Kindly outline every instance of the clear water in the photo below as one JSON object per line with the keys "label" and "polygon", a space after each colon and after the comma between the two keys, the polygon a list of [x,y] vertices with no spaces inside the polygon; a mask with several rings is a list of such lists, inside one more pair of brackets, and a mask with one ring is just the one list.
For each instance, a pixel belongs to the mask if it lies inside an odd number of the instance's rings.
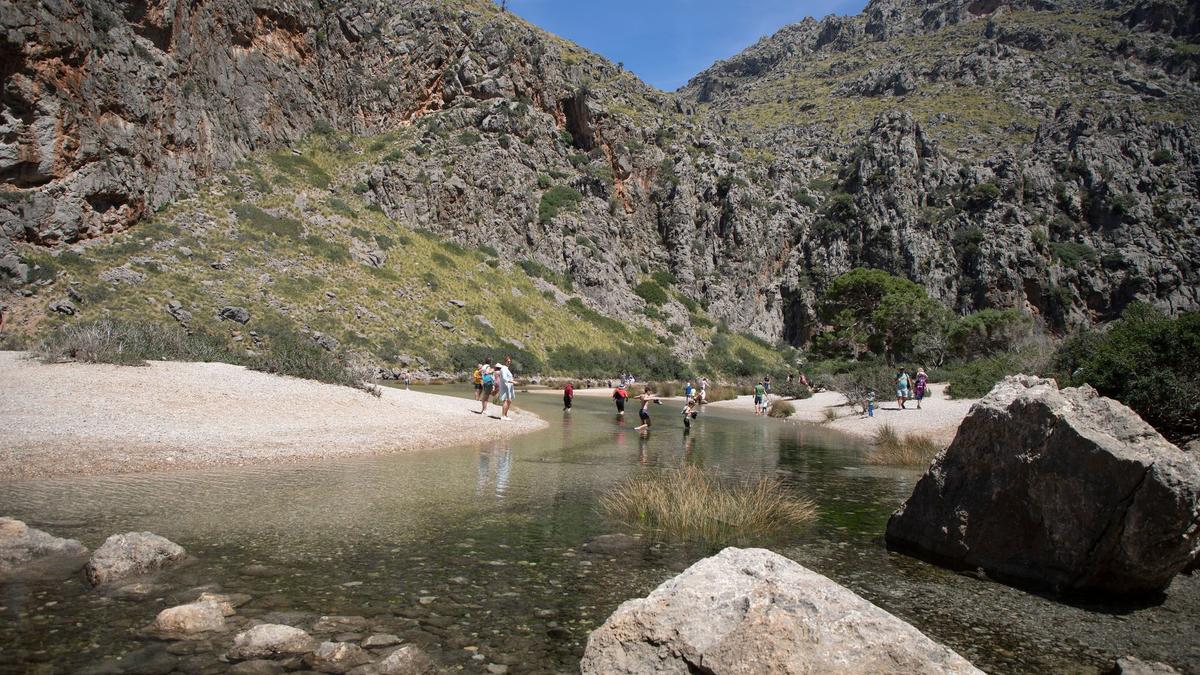
{"label": "clear water", "polygon": [[886,552],[881,537],[888,515],[910,492],[920,472],[864,465],[859,443],[826,430],[709,409],[685,435],[679,416],[666,406],[656,409],[656,425],[647,436],[633,430],[637,414],[618,422],[607,399],[577,397],[574,412],[564,417],[555,395],[523,395],[519,403],[551,421],[550,429],[526,437],[475,446],[348,460],[172,473],[0,483],[0,512],[95,548],[111,533],[152,530],[186,547],[197,562],[162,579],[170,587],[141,600],[112,599],[88,590],[79,580],[50,584],[10,584],[0,588],[0,671],[68,671],[142,649],[149,642],[138,634],[180,589],[211,583],[255,598],[239,612],[255,618],[279,610],[367,616],[378,626],[421,644],[445,665],[478,673],[486,663],[506,663],[512,672],[575,671],[588,635],[620,602],[643,594],[714,549],[703,542],[660,542],[648,537],[625,549],[595,553],[582,546],[597,536],[622,531],[597,513],[597,497],[626,477],[688,463],[715,469],[732,478],[780,477],[791,490],[816,500],[821,512],[816,524],[768,541],[756,541],[842,583],[956,650],[986,670],[998,672],[1096,672],[1126,654],[1167,662],[1188,672],[1200,671],[1196,631],[1200,578],[1179,577],[1161,604],[1137,608],[1065,603]]}

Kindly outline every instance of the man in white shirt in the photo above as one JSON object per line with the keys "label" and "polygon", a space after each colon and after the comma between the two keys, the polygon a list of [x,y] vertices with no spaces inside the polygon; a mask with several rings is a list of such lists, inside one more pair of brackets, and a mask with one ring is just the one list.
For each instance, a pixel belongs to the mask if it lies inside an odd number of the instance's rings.
{"label": "man in white shirt", "polygon": [[504,364],[497,362],[495,366],[499,373],[499,382],[500,386],[499,399],[502,403],[502,420],[506,421],[510,420],[509,412],[513,398],[515,397],[515,380],[508,365],[511,364],[511,357],[506,357]]}

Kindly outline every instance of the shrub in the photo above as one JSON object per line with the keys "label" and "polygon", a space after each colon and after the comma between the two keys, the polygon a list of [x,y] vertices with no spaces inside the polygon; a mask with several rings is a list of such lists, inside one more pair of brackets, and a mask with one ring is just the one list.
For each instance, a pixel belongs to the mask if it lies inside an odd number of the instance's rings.
{"label": "shrub", "polygon": [[265,234],[275,235],[290,238],[299,238],[302,229],[299,221],[293,218],[282,216],[275,216],[251,204],[237,204],[232,208],[239,220],[253,229]]}
{"label": "shrub", "polygon": [[1195,367],[1200,360],[1200,312],[1189,312],[1172,319],[1146,304],[1135,303],[1126,308],[1120,319],[1112,323],[1105,332],[1085,331],[1065,341],[1056,356],[1056,365],[1070,384],[1090,384],[1102,394],[1123,402],[1171,440],[1180,440],[1200,433],[1200,376]]}
{"label": "shrub", "polygon": [[992,207],[1000,199],[1002,192],[998,186],[993,183],[982,183],[973,187],[967,196],[967,204],[973,211],[981,211]]}
{"label": "shrub", "polygon": [[654,281],[660,286],[665,289],[670,287],[677,283],[677,278],[671,273],[666,270],[654,272],[651,276]]}
{"label": "shrub", "polygon": [[987,356],[1012,349],[1018,341],[1030,333],[1032,326],[1030,320],[1015,309],[986,309],[968,315],[951,322],[947,331],[948,346],[954,355],[964,358]]}
{"label": "shrub", "polygon": [[618,321],[602,314],[584,304],[580,298],[572,297],[566,301],[566,307],[577,316],[591,323],[597,327],[614,335],[627,333],[625,326]]}
{"label": "shrub", "polygon": [[563,209],[575,209],[582,199],[582,194],[573,188],[559,185],[551,188],[543,193],[539,205],[539,222],[543,224],[549,224],[558,214]]}
{"label": "shrub", "polygon": [[666,291],[654,281],[645,281],[640,283],[633,289],[635,294],[644,300],[648,305],[660,306],[664,304],[669,300]]}
{"label": "shrub", "polygon": [[498,340],[489,344],[455,344],[449,346],[447,366],[450,371],[470,373],[476,364],[486,362],[494,363],[509,355],[513,360],[512,371],[522,373],[537,373],[542,371],[545,367],[541,360],[531,353],[503,340]]}
{"label": "shrub", "polygon": [[789,417],[795,413],[795,406],[790,402],[783,399],[775,399],[770,405],[768,409],[768,416],[775,418],[785,418]]}
{"label": "shrub", "polygon": [[331,184],[331,177],[325,170],[316,164],[310,159],[301,155],[294,155],[290,153],[276,153],[269,157],[275,166],[288,175],[301,177],[308,183],[314,187],[325,189]]}
{"label": "shrub", "polygon": [[1050,247],[1052,256],[1067,267],[1078,268],[1081,262],[1086,262],[1094,264],[1097,260],[1097,255],[1094,249],[1087,244],[1076,242],[1051,242]]}
{"label": "shrub", "polygon": [[752,483],[723,483],[718,473],[691,466],[628,480],[600,498],[600,507],[607,516],[620,522],[674,538],[703,541],[713,546],[740,542],[749,537],[759,537],[808,523],[816,516],[816,508],[810,500],[790,496],[778,478],[764,478]]}
{"label": "shrub", "polygon": [[633,373],[642,379],[657,380],[680,380],[685,374],[685,365],[667,349],[660,346],[644,346],[634,351],[612,350],[602,348],[584,349],[572,346],[563,346],[551,350],[548,356],[548,366],[553,371],[580,377],[607,378],[623,373]]}
{"label": "shrub", "polygon": [[198,330],[188,333],[181,328],[142,321],[134,322],[102,320],[86,323],[66,325],[49,334],[36,349],[38,357],[51,362],[71,360],[124,365],[144,365],[147,360],[165,360],[231,363],[262,371],[370,390],[361,367],[349,367],[312,340],[283,327],[257,327],[266,348],[253,356],[231,347],[223,338]]}

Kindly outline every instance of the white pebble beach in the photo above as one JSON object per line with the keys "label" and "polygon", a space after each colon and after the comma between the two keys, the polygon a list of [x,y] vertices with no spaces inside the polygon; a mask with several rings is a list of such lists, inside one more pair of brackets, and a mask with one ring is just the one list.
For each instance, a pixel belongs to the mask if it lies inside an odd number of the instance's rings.
{"label": "white pebble beach", "polygon": [[[223,363],[150,362],[146,367],[77,363],[44,364],[18,351],[0,353],[0,480],[120,473],[296,461],[429,449],[491,440],[546,428],[545,420],[514,407],[511,422],[476,414],[479,405],[472,400],[385,387],[380,398],[352,388],[263,373]],[[499,406],[489,406],[489,414],[499,415]]]}

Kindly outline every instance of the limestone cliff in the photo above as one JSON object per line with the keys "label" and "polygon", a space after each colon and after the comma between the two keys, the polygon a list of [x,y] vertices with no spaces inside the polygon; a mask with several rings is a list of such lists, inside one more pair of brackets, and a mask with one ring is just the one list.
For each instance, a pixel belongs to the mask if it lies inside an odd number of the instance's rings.
{"label": "limestone cliff", "polygon": [[[316,192],[347,183],[394,221],[469,245],[493,247],[506,264],[527,259],[569,276],[589,304],[616,318],[643,317],[679,328],[678,351],[694,354],[702,342],[688,320],[697,303],[738,329],[800,345],[814,332],[816,295],[834,276],[858,265],[875,266],[912,278],[958,311],[1011,305],[1042,316],[1055,328],[1111,318],[1135,298],[1175,311],[1200,307],[1196,260],[1200,260],[1200,151],[1196,146],[1200,72],[1196,9],[1185,2],[1096,3],[1011,0],[877,0],[858,16],[799,23],[708,69],[675,95],[653,90],[619,67],[537,29],[483,0],[370,1],[217,0],[213,2],[65,0],[0,4],[0,228],[0,273],[16,284],[37,281],[29,263],[41,246],[59,250],[132,227],[257,151],[293,147],[307,132],[335,129],[366,137],[412,132],[412,140],[378,156],[343,147],[353,168]],[[664,269],[674,278],[669,301],[653,309],[628,289]],[[248,204],[268,195],[270,185],[243,192]],[[303,218],[306,232],[320,233],[321,221]]]}

